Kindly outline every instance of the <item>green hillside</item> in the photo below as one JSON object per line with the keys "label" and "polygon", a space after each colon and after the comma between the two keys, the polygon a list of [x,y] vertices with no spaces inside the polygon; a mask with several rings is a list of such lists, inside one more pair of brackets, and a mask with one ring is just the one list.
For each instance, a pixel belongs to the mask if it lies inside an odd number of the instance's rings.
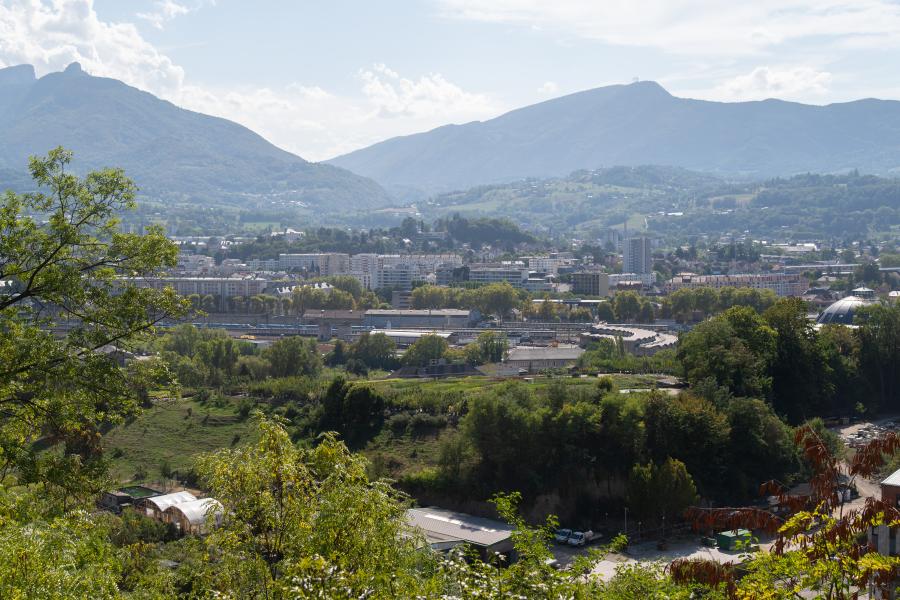
{"label": "green hillside", "polygon": [[6,178],[4,169],[24,174],[29,155],[42,154],[59,144],[74,151],[81,171],[116,165],[125,169],[140,187],[144,199],[197,205],[280,206],[286,208],[319,207],[338,212],[344,209],[386,205],[388,196],[375,182],[331,165],[311,163],[278,148],[245,127],[226,120],[186,110],[116,80],[90,76],[75,63],[62,72],[35,79],[33,69],[27,66],[0,69],[0,188],[21,187],[21,178]]}

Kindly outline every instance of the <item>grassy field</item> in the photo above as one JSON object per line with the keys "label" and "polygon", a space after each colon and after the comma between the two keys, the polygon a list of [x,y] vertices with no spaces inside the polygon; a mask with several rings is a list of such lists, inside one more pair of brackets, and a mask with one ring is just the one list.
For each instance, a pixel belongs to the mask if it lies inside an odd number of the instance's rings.
{"label": "grassy field", "polygon": [[197,454],[244,443],[249,440],[252,424],[238,416],[235,402],[229,400],[221,406],[214,406],[211,401],[204,405],[188,398],[163,401],[150,408],[130,423],[117,427],[106,435],[103,442],[107,454],[112,460],[112,475],[121,482],[143,480],[149,481],[161,478],[161,465],[167,463],[171,469],[183,473],[190,469]]}
{"label": "grassy field", "polygon": [[[474,376],[470,377],[434,380],[398,379],[386,379],[369,382],[372,386],[381,391],[390,391],[401,392],[415,390],[420,390],[424,392],[441,392],[445,393],[460,392],[479,392],[512,381],[507,378],[493,378]],[[554,377],[535,376],[521,380],[539,391],[545,389],[552,381],[562,381],[565,385],[577,387],[596,386],[598,378],[588,376],[575,378],[571,377]],[[603,376],[611,378],[618,389],[652,387],[656,381],[656,377],[651,375],[629,374],[621,374],[616,373]]]}
{"label": "grassy field", "polygon": [[[182,473],[188,472],[199,454],[246,443],[253,439],[252,421],[241,418],[238,411],[240,398],[220,398],[201,403],[192,398],[162,399],[131,422],[115,428],[104,437],[104,447],[112,462],[112,475],[122,483],[160,480],[164,469]],[[444,438],[456,434],[451,425],[416,431],[394,430],[387,420],[383,427],[366,444],[362,451],[371,460],[373,474],[397,478],[437,464],[441,443]],[[454,402],[453,397],[468,397],[507,383],[509,379],[482,377],[467,377],[441,380],[388,379],[372,380],[367,383],[383,393],[395,408],[402,407],[411,417],[421,408],[440,411],[441,402]],[[575,392],[590,393],[597,384],[598,377],[564,377],[552,378],[536,376],[524,383],[540,394],[554,381],[561,382]],[[609,376],[619,389],[655,387],[655,376],[614,374]]]}

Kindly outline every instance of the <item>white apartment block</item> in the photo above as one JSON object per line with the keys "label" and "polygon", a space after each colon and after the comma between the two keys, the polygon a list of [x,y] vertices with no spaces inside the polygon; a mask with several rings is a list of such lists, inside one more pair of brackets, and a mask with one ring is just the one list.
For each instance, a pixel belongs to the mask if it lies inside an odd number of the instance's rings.
{"label": "white apartment block", "polygon": [[416,266],[408,263],[399,263],[401,264],[389,265],[379,268],[374,284],[376,288],[411,289],[413,280],[418,280],[419,276],[419,271]]}
{"label": "white apartment block", "polygon": [[470,265],[469,274],[469,281],[472,282],[486,284],[506,282],[517,288],[524,288],[529,278],[529,272],[527,268],[514,266],[486,266]]}
{"label": "white apartment block", "polygon": [[213,258],[205,255],[179,253],[176,270],[183,273],[197,274],[210,272],[215,266],[215,262]]}
{"label": "white apartment block", "polygon": [[269,284],[267,279],[252,277],[243,278],[235,277],[161,277],[157,278],[125,278],[126,281],[140,287],[158,289],[170,287],[179,295],[186,296],[197,294],[202,296],[211,295],[221,299],[241,296],[246,297],[264,293]]}
{"label": "white apartment block", "polygon": [[717,289],[728,287],[737,288],[771,289],[779,296],[801,296],[809,286],[800,274],[767,273],[762,274],[706,275],[680,274],[665,283],[665,292],[671,293],[678,289],[707,287]]}
{"label": "white apartment block", "polygon": [[295,270],[311,272],[317,272],[323,276],[345,274],[350,271],[350,255],[343,253],[324,253],[296,254],[281,253],[277,259],[251,260],[247,262],[250,269],[280,271],[291,271]]}

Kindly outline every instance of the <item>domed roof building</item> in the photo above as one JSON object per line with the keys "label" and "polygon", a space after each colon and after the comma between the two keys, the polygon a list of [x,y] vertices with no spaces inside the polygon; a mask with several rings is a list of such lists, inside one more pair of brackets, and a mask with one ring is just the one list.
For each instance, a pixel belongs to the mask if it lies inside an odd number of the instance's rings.
{"label": "domed roof building", "polygon": [[848,296],[833,303],[822,312],[817,319],[817,324],[833,324],[852,325],[857,310],[861,307],[870,304],[870,302],[857,296]]}

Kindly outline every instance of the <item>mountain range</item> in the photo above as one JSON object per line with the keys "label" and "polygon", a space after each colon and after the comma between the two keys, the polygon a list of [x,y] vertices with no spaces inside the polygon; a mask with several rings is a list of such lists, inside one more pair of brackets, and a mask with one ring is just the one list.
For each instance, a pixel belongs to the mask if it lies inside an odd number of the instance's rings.
{"label": "mountain range", "polygon": [[808,172],[830,173],[853,170],[884,175],[900,174],[900,102],[869,99],[820,106],[773,100],[746,102],[715,102],[675,97],[655,82],[638,82],[627,85],[614,85],[576,93],[512,111],[488,121],[443,126],[428,132],[393,138],[330,160],[334,164],[375,180],[394,193],[412,190],[431,193],[534,177],[562,177],[575,170],[614,166],[669,165],[733,178],[750,180]]}
{"label": "mountain range", "polygon": [[272,145],[256,133],[234,122],[187,110],[113,79],[90,76],[75,62],[63,71],[37,78],[30,64],[0,69],[0,189],[28,187],[27,164],[29,155],[45,153],[59,144],[75,152],[74,168],[83,171],[110,166],[121,167],[136,181],[144,197],[163,201],[193,203],[202,205],[233,204],[246,207],[263,204],[302,205],[333,210],[380,206],[390,203],[387,194],[376,182],[331,165],[312,163]]}

